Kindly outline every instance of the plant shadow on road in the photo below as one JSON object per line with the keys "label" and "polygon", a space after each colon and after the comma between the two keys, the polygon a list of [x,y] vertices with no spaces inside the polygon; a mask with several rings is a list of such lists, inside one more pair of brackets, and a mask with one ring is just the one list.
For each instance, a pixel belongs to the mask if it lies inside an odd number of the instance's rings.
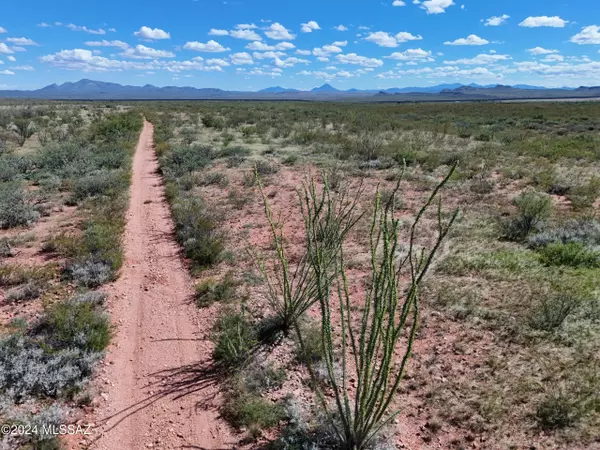
{"label": "plant shadow on road", "polygon": [[[169,398],[175,400],[207,390],[218,385],[219,381],[226,376],[227,368],[212,364],[208,365],[199,362],[163,370],[148,375],[153,381],[145,386],[145,390],[153,393],[148,395],[141,400],[101,420],[100,425],[107,424],[114,419],[118,419],[104,431],[109,431],[117,427],[128,418],[134,416],[162,399]],[[219,391],[215,389],[205,394],[196,404],[196,410],[202,406],[206,410],[206,405],[211,405]]]}

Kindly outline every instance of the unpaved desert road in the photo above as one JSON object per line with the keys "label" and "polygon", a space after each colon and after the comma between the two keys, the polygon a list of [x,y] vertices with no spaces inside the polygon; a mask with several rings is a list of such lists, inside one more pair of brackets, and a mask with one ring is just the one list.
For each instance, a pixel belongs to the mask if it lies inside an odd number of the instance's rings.
{"label": "unpaved desert road", "polygon": [[153,148],[153,125],[145,122],[134,157],[130,201],[124,238],[125,260],[120,278],[110,288],[108,306],[116,331],[97,381],[102,400],[95,417],[96,436],[89,448],[101,450],[178,449],[220,449],[233,447],[227,426],[218,417],[218,389],[208,368],[212,348],[208,336],[214,319],[208,311],[199,311],[190,300],[193,292],[193,284],[180,258],[178,247],[172,236],[173,226],[169,208],[164,198],[164,190]]}

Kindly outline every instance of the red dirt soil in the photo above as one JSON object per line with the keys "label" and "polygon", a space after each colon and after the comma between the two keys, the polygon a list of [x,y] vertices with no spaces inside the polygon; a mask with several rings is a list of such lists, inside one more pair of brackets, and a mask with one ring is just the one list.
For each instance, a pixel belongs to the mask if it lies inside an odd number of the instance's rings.
{"label": "red dirt soil", "polygon": [[124,237],[125,261],[120,279],[109,288],[110,300],[108,305],[116,330],[114,338],[96,382],[102,400],[94,418],[97,433],[90,448],[106,450],[196,448],[201,449],[232,448],[235,441],[225,423],[218,418],[218,388],[210,371],[212,345],[208,336],[215,320],[210,309],[199,311],[191,301],[193,284],[179,255],[179,249],[173,237],[173,222],[164,195],[164,190],[153,148],[153,126],[146,121],[135,153],[127,225]]}

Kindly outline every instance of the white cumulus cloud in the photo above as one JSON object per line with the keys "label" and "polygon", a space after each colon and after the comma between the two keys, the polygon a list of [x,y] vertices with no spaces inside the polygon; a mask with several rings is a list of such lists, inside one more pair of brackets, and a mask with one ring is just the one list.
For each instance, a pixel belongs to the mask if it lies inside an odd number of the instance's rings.
{"label": "white cumulus cloud", "polygon": [[[447,8],[455,4],[452,0],[428,0],[422,2],[420,7],[425,10],[426,10],[427,14],[437,14],[444,13]],[[418,2],[414,2],[412,3],[419,4]]]}
{"label": "white cumulus cloud", "polygon": [[317,22],[315,21],[309,21],[309,22],[301,24],[301,31],[305,33],[309,33],[316,30],[320,30],[321,29]]}
{"label": "white cumulus cloud", "polygon": [[246,28],[247,29],[243,29],[233,30],[229,32],[230,36],[234,38],[248,40],[257,41],[261,41],[262,37],[256,32],[252,29]]}
{"label": "white cumulus cloud", "polygon": [[124,49],[129,48],[129,44],[125,42],[118,40],[109,41],[107,40],[103,40],[101,41],[89,41],[85,42],[85,45],[93,47],[115,47]]}
{"label": "white cumulus cloud", "polygon": [[135,36],[141,39],[152,40],[157,40],[170,39],[170,33],[167,32],[161,29],[157,28],[152,29],[152,28],[146,26],[142,26],[138,31],[134,32]]}
{"label": "white cumulus cloud", "polygon": [[548,49],[543,48],[538,46],[539,47],[532,48],[527,50],[527,52],[531,53],[533,55],[544,55],[548,54],[559,53],[559,51],[558,50]]}
{"label": "white cumulus cloud", "polygon": [[67,28],[73,31],[83,31],[90,34],[101,35],[107,34],[105,33],[107,32],[103,29],[90,29],[85,26],[78,26],[71,23],[71,24],[66,25]]}
{"label": "white cumulus cloud", "polygon": [[348,27],[345,26],[341,24],[333,28],[336,30],[339,31],[348,31]]}
{"label": "white cumulus cloud", "polygon": [[383,65],[383,61],[376,58],[371,58],[363,56],[358,55],[355,53],[348,54],[340,54],[336,55],[336,59],[343,64],[350,64],[359,65],[365,67],[380,67]]}
{"label": "white cumulus cloud", "polygon": [[392,36],[388,32],[379,31],[375,32],[371,32],[364,40],[374,43],[379,46],[384,47],[397,47],[397,40]]}
{"label": "white cumulus cloud", "polygon": [[5,43],[0,43],[0,54],[13,54],[14,52],[13,50],[8,47]]}
{"label": "white cumulus cloud", "polygon": [[524,27],[532,28],[541,27],[547,27],[562,28],[569,22],[563,19],[558,16],[551,16],[553,17],[545,16],[539,16],[533,17],[533,16],[527,18],[518,25]]}
{"label": "white cumulus cloud", "polygon": [[415,49],[409,49],[403,52],[394,52],[386,58],[393,59],[403,61],[413,61],[422,60],[433,61],[432,55],[432,51],[427,51],[420,48]]}
{"label": "white cumulus cloud", "polygon": [[169,51],[155,49],[142,45],[138,45],[134,48],[127,48],[121,55],[125,57],[129,57],[139,59],[169,58],[175,57],[175,54]]}
{"label": "white cumulus cloud", "polygon": [[485,26],[499,26],[505,23],[510,17],[509,15],[505,14],[501,15],[503,16],[494,16],[489,18],[485,20]]}
{"label": "white cumulus cloud", "polygon": [[296,36],[293,34],[281,24],[276,22],[269,26],[265,32],[265,35],[270,38],[276,40],[294,40]]}
{"label": "white cumulus cloud", "polygon": [[203,52],[211,52],[215,53],[220,52],[224,52],[230,50],[230,49],[223,46],[215,40],[210,40],[206,43],[203,43],[195,41],[189,42],[186,43],[183,48],[187,50],[191,50]]}
{"label": "white cumulus cloud", "polygon": [[497,63],[497,62],[510,60],[513,58],[509,55],[503,54],[480,54],[472,58],[468,58],[450,61],[444,61],[444,64],[449,65],[485,65]]}
{"label": "white cumulus cloud", "polygon": [[249,53],[245,52],[241,52],[237,53],[234,53],[229,56],[232,64],[237,65],[250,65],[254,64],[252,57]]}
{"label": "white cumulus cloud", "polygon": [[27,46],[37,46],[38,44],[34,41],[31,39],[23,37],[19,37],[21,38],[7,38],[6,41],[16,45]]}
{"label": "white cumulus cloud", "polygon": [[587,44],[600,44],[600,26],[592,25],[583,28],[581,32],[573,36],[570,40],[570,42],[582,45]]}
{"label": "white cumulus cloud", "polygon": [[448,41],[444,42],[444,45],[463,46],[476,46],[485,45],[489,44],[489,41],[476,35],[472,34],[465,38],[461,38],[454,41]]}
{"label": "white cumulus cloud", "polygon": [[226,36],[230,33],[226,30],[220,29],[211,29],[208,34],[210,35],[219,36]]}

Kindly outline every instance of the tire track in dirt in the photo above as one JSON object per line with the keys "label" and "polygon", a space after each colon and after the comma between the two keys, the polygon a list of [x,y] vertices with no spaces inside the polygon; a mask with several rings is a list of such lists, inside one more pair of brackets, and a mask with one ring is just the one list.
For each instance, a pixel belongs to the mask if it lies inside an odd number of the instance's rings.
{"label": "tire track in dirt", "polygon": [[153,147],[153,125],[146,121],[134,155],[130,202],[124,239],[125,260],[120,278],[110,288],[109,308],[116,331],[97,383],[103,399],[96,415],[96,437],[90,448],[100,450],[126,450],[150,448],[170,449],[181,448],[205,449],[232,448],[234,442],[225,423],[218,418],[218,389],[215,376],[210,371],[212,345],[208,336],[215,320],[209,310],[198,311],[192,301],[193,284],[180,258],[178,246],[173,237],[173,222],[164,195],[164,189]]}

